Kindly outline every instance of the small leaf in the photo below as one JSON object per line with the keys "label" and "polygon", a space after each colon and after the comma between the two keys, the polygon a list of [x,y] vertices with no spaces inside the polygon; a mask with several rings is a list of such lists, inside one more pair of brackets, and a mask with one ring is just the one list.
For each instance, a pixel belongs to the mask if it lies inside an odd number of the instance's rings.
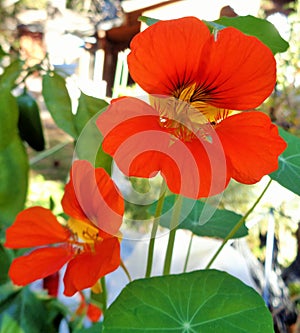
{"label": "small leaf", "polygon": [[277,170],[269,175],[272,179],[277,181],[278,183],[296,194],[300,195],[300,142],[300,138],[280,128],[279,129],[279,133],[281,137],[285,140],[288,145],[286,149],[279,157],[279,166]]}
{"label": "small leaf", "polygon": [[[191,231],[198,236],[204,236],[220,238],[225,238],[242,217],[242,216],[234,212],[227,210],[219,209],[199,200],[194,200],[187,198],[183,198],[183,203],[180,223],[177,228],[180,229],[186,229]],[[171,195],[165,198],[162,215],[160,218],[160,224],[164,227],[169,228],[172,215],[172,209],[174,205],[175,195]],[[233,238],[243,237],[247,235],[248,231],[247,227],[244,224],[237,232]],[[154,203],[150,208],[151,213],[154,213],[155,209]]]}
{"label": "small leaf", "polygon": [[76,144],[75,151],[79,159],[89,160],[95,167],[101,167],[105,169],[109,175],[111,173],[112,157],[104,152],[101,144],[103,140],[103,137],[96,124],[96,121],[99,115],[97,114],[89,120],[84,127],[81,132],[77,140]]}
{"label": "small leaf", "polygon": [[43,76],[42,83],[42,94],[44,98],[45,103],[49,111],[57,126],[74,138],[77,138],[77,133],[74,122],[74,116],[72,112],[72,106],[71,101],[66,85],[65,79],[61,76],[54,72],[52,73],[48,73]]}
{"label": "small leaf", "polygon": [[219,19],[212,22],[226,27],[230,26],[234,27],[239,30],[248,35],[254,36],[256,37],[267,46],[269,47],[274,54],[286,51],[288,49],[289,45],[281,36],[273,24],[267,20],[254,17],[255,16],[247,15],[249,16],[226,17],[222,17]]}
{"label": "small leaf", "polygon": [[12,62],[6,67],[5,68],[3,73],[0,77],[0,85],[1,89],[8,89],[9,91],[13,89],[15,84],[15,82],[19,76],[21,74],[24,62],[19,59],[16,60]]}
{"label": "small leaf", "polygon": [[204,270],[188,273],[136,280],[128,284],[106,312],[103,325],[103,333],[155,333],[159,332],[190,333],[195,333],[199,332],[212,333],[220,332],[225,333],[274,333],[272,317],[263,300],[253,289],[227,273],[215,270]]}
{"label": "small leaf", "polygon": [[161,20],[153,18],[152,18],[145,16],[140,16],[138,19],[138,21],[146,23],[149,27],[150,26],[158,22],[159,21]]}
{"label": "small leaf", "polygon": [[79,102],[76,114],[75,115],[75,124],[77,131],[77,133],[81,133],[81,132],[90,119],[97,114],[99,114],[105,110],[108,105],[108,103],[104,100],[89,96],[81,92],[80,99],[79,97]]}

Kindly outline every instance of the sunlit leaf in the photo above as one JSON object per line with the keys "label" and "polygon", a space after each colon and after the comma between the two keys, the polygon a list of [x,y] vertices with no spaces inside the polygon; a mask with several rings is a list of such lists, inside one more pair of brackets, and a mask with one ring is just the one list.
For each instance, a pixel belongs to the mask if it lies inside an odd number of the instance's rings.
{"label": "sunlit leaf", "polygon": [[100,114],[108,105],[108,103],[104,100],[89,96],[81,92],[80,99],[79,97],[79,102],[76,114],[75,115],[75,125],[78,133],[82,133],[81,132],[90,119],[96,115],[96,114]]}
{"label": "sunlit leaf", "polygon": [[222,17],[217,20],[212,22],[226,27],[231,26],[236,28],[246,34],[257,37],[259,40],[269,47],[274,54],[288,50],[289,45],[280,35],[278,31],[272,23],[264,19],[262,19],[249,15],[245,16],[227,17]]}
{"label": "sunlit leaf", "polygon": [[42,94],[44,98],[45,103],[49,111],[57,126],[74,138],[76,138],[78,133],[77,133],[74,122],[74,116],[72,112],[72,106],[71,101],[66,85],[65,79],[57,73],[53,72],[54,73],[48,73],[43,76],[42,83]]}
{"label": "sunlit leaf", "polygon": [[275,180],[281,185],[293,192],[300,195],[300,142],[300,138],[283,130],[284,129],[279,128],[279,132],[281,137],[286,141],[288,145],[286,149],[279,157],[279,165],[278,170],[270,174],[270,177]]}
{"label": "sunlit leaf", "polygon": [[[177,228],[180,229],[186,229],[191,231],[198,236],[204,236],[220,238],[225,238],[242,217],[242,216],[232,211],[223,209],[219,209],[199,200],[194,200],[187,198],[183,198],[183,203],[180,222]],[[169,228],[173,210],[175,195],[171,195],[165,198],[162,214],[160,218],[160,224],[164,227]],[[246,226],[242,225],[235,235],[234,238],[242,237],[248,235],[248,230]],[[155,210],[155,205],[150,206],[150,211],[153,215]]]}
{"label": "sunlit leaf", "polygon": [[213,270],[204,270],[176,275],[171,275],[138,280],[128,284],[106,312],[103,325],[103,333],[155,333],[159,332],[190,333],[214,333],[218,332],[227,333],[274,333],[272,317],[263,300],[251,287],[245,285],[239,280],[224,272]]}

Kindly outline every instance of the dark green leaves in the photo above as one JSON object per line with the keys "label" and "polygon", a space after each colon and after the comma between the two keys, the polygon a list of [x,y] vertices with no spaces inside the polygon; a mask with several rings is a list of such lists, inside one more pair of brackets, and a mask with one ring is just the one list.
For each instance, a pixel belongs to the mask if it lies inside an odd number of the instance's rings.
{"label": "dark green leaves", "polygon": [[66,315],[66,309],[57,300],[42,296],[39,297],[38,295],[32,292],[27,288],[17,289],[8,283],[0,287],[0,332],[6,333],[11,331],[14,333],[42,333],[40,332],[54,333],[58,333],[58,326],[62,317]]}
{"label": "dark green leaves", "polygon": [[[190,230],[195,234],[199,236],[204,236],[220,238],[225,238],[242,217],[241,215],[228,210],[218,209],[204,202],[192,200],[193,199],[183,198],[183,204],[180,224],[179,224],[177,228]],[[163,213],[160,219],[160,224],[169,229],[172,214],[175,196],[171,194],[171,196],[166,197],[163,208]],[[244,224],[233,237],[236,238],[248,235],[248,229]],[[153,205],[150,209],[152,213],[156,210]]]}
{"label": "dark green leaves", "polygon": [[218,332],[227,333],[273,333],[273,324],[271,315],[262,298],[251,288],[245,285],[239,280],[224,272],[213,270],[203,270],[177,275],[172,275],[147,279],[136,280],[125,287],[119,296],[106,312],[103,327],[103,333],[155,333],[159,332],[188,333],[214,333]]}
{"label": "dark green leaves", "polygon": [[27,191],[28,175],[28,171],[29,167],[28,162],[28,158],[20,138],[17,135],[4,149],[0,149],[0,206],[0,232],[6,226],[12,223],[17,213],[23,209]]}
{"label": "dark green leaves", "polygon": [[213,22],[226,27],[231,26],[236,28],[244,33],[248,35],[257,37],[262,42],[271,49],[274,54],[286,51],[288,49],[289,45],[281,36],[273,24],[266,20],[254,17],[254,16],[249,15],[247,16],[227,17],[223,17]]}
{"label": "dark green leaves", "polygon": [[279,127],[279,132],[282,138],[286,141],[288,145],[286,149],[279,157],[279,165],[278,170],[270,174],[270,177],[286,188],[300,196],[300,138],[293,135],[280,128]]}

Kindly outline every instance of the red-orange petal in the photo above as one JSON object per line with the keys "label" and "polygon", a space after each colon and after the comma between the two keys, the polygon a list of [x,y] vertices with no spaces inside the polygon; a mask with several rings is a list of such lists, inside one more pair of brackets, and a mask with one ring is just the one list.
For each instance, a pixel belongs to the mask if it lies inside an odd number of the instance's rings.
{"label": "red-orange petal", "polygon": [[245,112],[235,115],[229,117],[224,120],[217,126],[216,131],[224,147],[224,150],[228,160],[228,167],[232,177],[239,182],[247,184],[252,184],[258,182],[263,176],[275,171],[278,167],[278,157],[283,152],[286,147],[285,141],[279,136],[277,127],[271,123],[270,118],[266,115],[260,112],[254,111],[249,112]]}
{"label": "red-orange petal", "polygon": [[130,73],[132,77],[144,90],[150,94],[166,95],[168,96],[174,92],[180,86],[195,82],[195,78],[200,64],[203,49],[210,36],[209,30],[203,22],[193,16],[173,20],[161,21],[156,23],[134,37],[130,45],[131,52],[128,56],[128,64]]}
{"label": "red-orange petal", "polygon": [[[102,146],[105,151],[112,156],[122,172],[128,176],[143,177],[148,178],[154,176],[157,172],[161,172],[169,188],[172,192],[193,198],[206,197],[222,192],[227,185],[228,179],[226,167],[226,161],[222,146],[212,128],[208,128],[213,144],[200,137],[188,142],[184,142],[176,138],[160,125],[159,117],[151,107],[142,101],[128,97],[127,101],[123,99],[112,104],[99,118],[97,122],[98,126],[104,135]],[[118,121],[121,110],[127,115],[125,119]],[[107,118],[111,124],[105,123]],[[127,114],[132,115],[130,119]]]}
{"label": "red-orange petal", "polygon": [[276,62],[271,50],[256,38],[252,36],[245,35],[238,30],[232,27],[228,27],[218,32],[217,37],[211,36],[210,41],[204,49],[202,57],[202,63],[199,68],[199,78],[198,85],[203,86],[209,98],[207,102],[217,107],[238,110],[246,110],[254,108],[258,106],[270,95],[274,88],[276,81]]}
{"label": "red-orange petal", "polygon": [[18,214],[14,223],[6,231],[6,241],[4,246],[10,248],[24,248],[45,245],[64,242],[69,238],[70,232],[59,223],[51,211],[42,207],[32,207],[22,211]]}
{"label": "red-orange petal", "polygon": [[115,237],[105,239],[101,242],[95,243],[95,249],[91,251],[87,251],[83,252],[70,261],[65,272],[64,281],[65,288],[64,293],[67,296],[72,296],[78,291],[91,287],[102,277],[118,268],[120,264],[120,241]]}
{"label": "red-orange petal", "polygon": [[255,37],[246,35],[234,28],[230,27],[223,29],[216,34],[211,34],[203,22],[192,16],[173,20],[161,21],[151,26],[133,38],[131,45],[131,52],[128,56],[128,64],[131,76],[148,94],[173,95],[176,90],[185,88],[195,83],[197,88],[192,100],[199,100],[221,108],[240,110],[245,110],[257,107],[268,97],[274,88],[276,80],[276,63],[271,50]]}
{"label": "red-orange petal", "polygon": [[88,220],[95,224],[97,227],[109,234],[116,235],[118,232],[121,225],[124,211],[124,201],[119,191],[112,180],[103,168],[94,168],[88,161],[80,160],[73,163],[70,173],[70,180],[65,189],[65,193],[61,203],[66,214],[76,219],[83,220]]}
{"label": "red-orange petal", "polygon": [[59,247],[52,247],[42,248],[35,250],[27,255],[22,256],[14,259],[10,267],[9,271],[9,275],[12,280],[14,284],[23,286],[28,284],[36,280],[44,278],[56,272],[73,257],[74,254],[71,247],[67,246],[61,246]]}

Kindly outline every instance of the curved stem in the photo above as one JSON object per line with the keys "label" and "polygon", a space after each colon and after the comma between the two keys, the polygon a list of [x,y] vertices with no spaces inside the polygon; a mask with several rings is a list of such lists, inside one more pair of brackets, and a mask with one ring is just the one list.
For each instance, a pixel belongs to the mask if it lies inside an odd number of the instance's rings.
{"label": "curved stem", "polygon": [[191,235],[189,243],[187,252],[185,261],[183,271],[185,273],[187,269],[189,259],[191,251],[192,243],[194,235],[192,232]]}
{"label": "curved stem", "polygon": [[224,247],[228,241],[230,239],[231,239],[244,223],[245,221],[248,217],[253,211],[269,187],[272,181],[272,179],[271,178],[262,192],[252,206],[247,212],[237,223],[229,233],[224,239],[222,243],[212,258],[209,262],[206,267],[206,269],[209,269]]}
{"label": "curved stem", "polygon": [[151,274],[153,259],[155,240],[156,234],[158,229],[159,223],[160,218],[163,207],[163,205],[167,188],[166,184],[164,180],[162,180],[161,188],[160,191],[159,200],[158,200],[155,213],[151,233],[149,244],[148,251],[147,263],[145,276],[146,278],[151,276]]}
{"label": "curved stem", "polygon": [[120,265],[120,266],[123,270],[127,277],[130,283],[132,280],[131,276],[127,268],[122,259],[121,258]]}
{"label": "curved stem", "polygon": [[176,202],[173,213],[170,225],[170,231],[169,236],[166,253],[163,272],[163,275],[168,275],[170,272],[172,257],[175,239],[177,227],[179,222],[182,205],[183,197],[179,195]]}

